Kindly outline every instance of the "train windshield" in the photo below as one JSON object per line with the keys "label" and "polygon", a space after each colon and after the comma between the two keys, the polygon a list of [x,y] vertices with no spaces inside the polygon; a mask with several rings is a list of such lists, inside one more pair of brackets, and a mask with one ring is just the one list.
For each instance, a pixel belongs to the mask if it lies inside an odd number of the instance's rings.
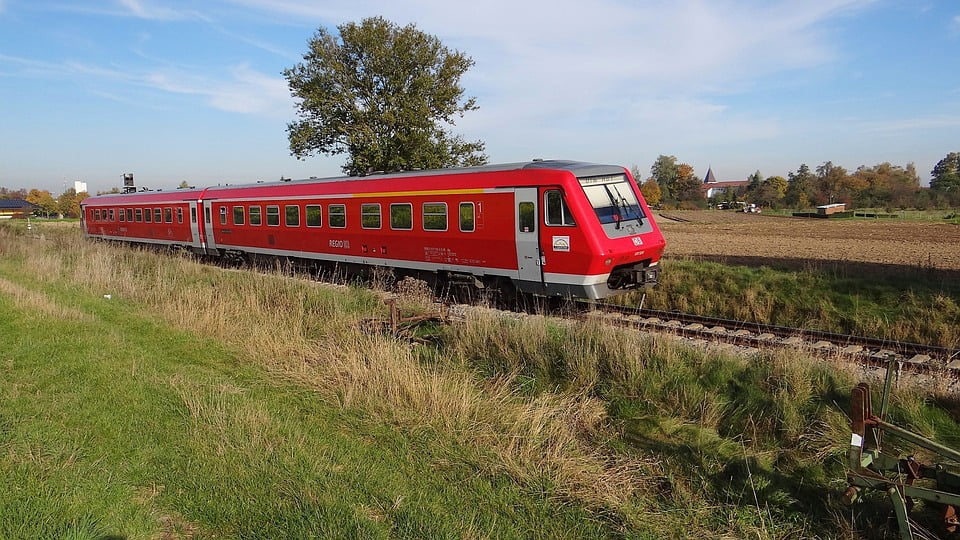
{"label": "train windshield", "polygon": [[602,224],[614,223],[618,229],[622,223],[633,221],[642,224],[645,216],[633,189],[624,174],[579,178],[580,183],[597,216]]}

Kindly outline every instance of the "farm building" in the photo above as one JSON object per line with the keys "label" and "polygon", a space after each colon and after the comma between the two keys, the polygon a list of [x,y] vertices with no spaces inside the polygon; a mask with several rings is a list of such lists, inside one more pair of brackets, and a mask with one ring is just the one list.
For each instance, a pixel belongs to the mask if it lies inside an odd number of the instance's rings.
{"label": "farm building", "polygon": [[702,186],[706,198],[710,198],[720,194],[728,188],[732,188],[735,193],[739,190],[744,189],[750,182],[746,180],[726,181],[721,182],[717,181],[713,171],[709,167]]}
{"label": "farm building", "polygon": [[23,218],[27,217],[33,213],[38,207],[32,203],[19,199],[0,199],[0,219]]}
{"label": "farm building", "polygon": [[817,207],[817,211],[818,215],[829,215],[844,212],[845,210],[845,203],[837,203],[833,204],[822,205]]}

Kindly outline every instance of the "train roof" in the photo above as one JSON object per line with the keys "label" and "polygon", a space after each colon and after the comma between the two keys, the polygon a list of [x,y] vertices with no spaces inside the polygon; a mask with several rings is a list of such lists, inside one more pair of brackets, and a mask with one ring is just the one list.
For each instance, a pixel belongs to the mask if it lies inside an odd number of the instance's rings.
{"label": "train roof", "polygon": [[313,177],[302,179],[287,179],[279,181],[265,182],[259,182],[255,184],[228,184],[210,188],[215,189],[245,188],[259,186],[284,185],[292,182],[297,183],[316,183],[373,181],[400,178],[480,173],[511,171],[530,169],[555,170],[568,170],[579,176],[594,176],[621,172],[623,167],[568,160],[534,160],[527,162],[519,162],[468,167],[460,167],[437,169],[414,170],[389,173],[374,173],[363,176],[346,176],[319,178]]}
{"label": "train roof", "polygon": [[124,194],[104,194],[95,198],[128,197],[135,195],[144,196],[143,201],[148,203],[151,195],[158,195],[168,199],[171,194],[182,195],[184,200],[194,199],[196,194],[209,190],[225,190],[300,184],[376,181],[417,177],[527,170],[562,170],[569,171],[578,177],[617,174],[624,170],[620,166],[568,160],[534,160],[527,162],[519,162],[466,167],[407,171],[390,173],[375,173],[363,176],[346,176],[319,178],[315,177],[300,179],[283,179],[278,181],[237,184],[230,184],[182,189],[164,190],[146,190]]}

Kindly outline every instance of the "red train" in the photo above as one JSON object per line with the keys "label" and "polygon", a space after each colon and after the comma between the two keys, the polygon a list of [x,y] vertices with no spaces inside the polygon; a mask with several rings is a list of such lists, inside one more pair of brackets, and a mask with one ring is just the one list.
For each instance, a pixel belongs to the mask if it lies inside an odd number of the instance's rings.
{"label": "red train", "polygon": [[82,226],[86,237],[133,243],[167,246],[220,257],[282,257],[356,269],[390,267],[398,274],[438,279],[483,288],[509,289],[537,295],[597,299],[656,283],[665,242],[632,176],[622,167],[579,162],[538,160],[533,162],[340,178],[300,180],[167,191],[146,191],[90,197],[82,202]]}

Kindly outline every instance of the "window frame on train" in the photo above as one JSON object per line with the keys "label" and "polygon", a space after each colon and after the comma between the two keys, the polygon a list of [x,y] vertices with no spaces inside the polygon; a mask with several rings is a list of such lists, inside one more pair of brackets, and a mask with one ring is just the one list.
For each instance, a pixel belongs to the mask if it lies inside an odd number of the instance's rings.
{"label": "window frame on train", "polygon": [[[424,231],[441,232],[448,230],[448,206],[446,202],[426,202],[422,203],[422,227]],[[443,226],[441,229],[430,222],[440,222],[435,218],[442,217]],[[428,207],[442,207],[442,213],[435,210],[428,211]]]}
{"label": "window frame on train", "polygon": [[365,229],[376,230],[381,229],[382,223],[381,203],[361,203],[361,228]]}
{"label": "window frame on train", "polygon": [[335,228],[342,229],[346,228],[346,205],[340,203],[336,204],[328,204],[328,223],[330,228]]}
{"label": "window frame on train", "polygon": [[[413,222],[412,203],[390,203],[390,226],[391,230],[413,230]],[[404,220],[404,213],[399,210],[406,209],[406,215]]]}

